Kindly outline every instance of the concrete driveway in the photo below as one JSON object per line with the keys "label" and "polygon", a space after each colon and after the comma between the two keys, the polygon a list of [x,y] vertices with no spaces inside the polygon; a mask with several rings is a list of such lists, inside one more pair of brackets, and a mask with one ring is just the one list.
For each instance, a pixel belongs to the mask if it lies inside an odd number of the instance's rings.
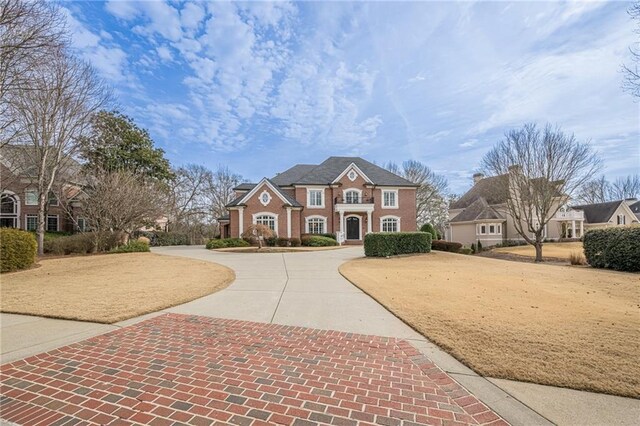
{"label": "concrete driveway", "polygon": [[154,253],[207,260],[228,266],[236,271],[236,281],[225,290],[164,311],[110,325],[104,325],[4,314],[0,316],[2,336],[2,362],[8,362],[123,327],[166,312],[325,329],[406,339],[452,377],[502,417],[514,425],[561,424],[636,424],[640,414],[640,402],[636,400],[505,380],[489,379],[479,376],[421,336],[337,273],[341,263],[363,255],[362,247],[351,247],[328,251],[284,253],[242,253],[209,251],[199,247],[180,247],[153,248]]}

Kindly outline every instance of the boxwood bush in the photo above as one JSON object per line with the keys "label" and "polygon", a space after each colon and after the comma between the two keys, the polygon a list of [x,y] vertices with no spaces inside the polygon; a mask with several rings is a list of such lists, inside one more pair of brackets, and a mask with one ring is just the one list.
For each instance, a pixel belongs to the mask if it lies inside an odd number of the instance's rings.
{"label": "boxwood bush", "polygon": [[121,253],[142,252],[150,252],[149,244],[142,241],[136,240],[130,240],[127,244],[116,247],[110,250],[110,253]]}
{"label": "boxwood bush", "polygon": [[213,239],[209,240],[206,244],[207,249],[227,248],[236,247],[249,247],[251,244],[243,239],[239,238],[227,238],[225,239]]}
{"label": "boxwood bush", "polygon": [[457,242],[452,242],[441,240],[435,240],[437,241],[432,241],[431,246],[433,250],[450,252],[457,253],[459,252],[463,245]]}
{"label": "boxwood bush", "polygon": [[432,235],[426,232],[399,232],[397,233],[368,233],[365,237],[364,242],[365,256],[374,257],[384,257],[402,254],[417,253],[425,253],[430,252]]}
{"label": "boxwood bush", "polygon": [[640,271],[640,227],[607,228],[590,230],[585,233],[583,240],[584,251],[587,262],[593,267],[600,268],[607,268],[621,271],[636,272]]}
{"label": "boxwood bush", "polygon": [[29,232],[11,228],[0,228],[0,272],[6,272],[29,268],[36,262],[37,243],[33,234]]}
{"label": "boxwood bush", "polygon": [[427,232],[431,234],[432,236],[432,242],[436,240],[438,240],[438,234],[434,227],[430,223],[426,223],[421,226],[420,231],[423,232]]}
{"label": "boxwood bush", "polygon": [[329,246],[337,246],[338,244],[336,240],[332,238],[319,235],[313,235],[307,234],[302,236],[301,241],[302,246],[318,247]]}

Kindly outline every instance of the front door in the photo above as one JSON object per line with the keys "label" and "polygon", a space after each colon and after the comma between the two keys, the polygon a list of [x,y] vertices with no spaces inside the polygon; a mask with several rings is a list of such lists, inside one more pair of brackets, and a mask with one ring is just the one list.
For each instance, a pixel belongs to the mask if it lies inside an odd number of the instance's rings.
{"label": "front door", "polygon": [[360,240],[360,218],[352,216],[347,218],[346,219],[346,240]]}

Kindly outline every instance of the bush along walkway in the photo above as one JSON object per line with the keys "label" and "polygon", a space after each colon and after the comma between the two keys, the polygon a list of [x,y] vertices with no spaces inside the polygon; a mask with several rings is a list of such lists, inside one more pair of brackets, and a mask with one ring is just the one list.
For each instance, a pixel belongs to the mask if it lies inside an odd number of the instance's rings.
{"label": "bush along walkway", "polygon": [[98,337],[2,366],[2,418],[20,424],[39,425],[64,424],[82,420],[88,424],[176,424],[206,425],[219,422],[246,425],[273,424],[315,425],[320,424],[350,425],[481,424],[503,425],[507,423],[455,382],[404,340],[314,329],[176,314],[167,314]]}

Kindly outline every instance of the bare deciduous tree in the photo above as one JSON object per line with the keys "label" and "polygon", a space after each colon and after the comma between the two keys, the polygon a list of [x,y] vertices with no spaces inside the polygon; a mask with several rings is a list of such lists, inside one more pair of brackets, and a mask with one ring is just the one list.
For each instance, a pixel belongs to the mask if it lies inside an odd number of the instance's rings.
{"label": "bare deciduous tree", "polygon": [[16,125],[14,116],[9,113],[9,103],[10,93],[15,90],[28,90],[30,86],[30,78],[34,68],[47,61],[49,55],[53,52],[61,49],[66,42],[64,18],[55,4],[44,0],[2,0],[0,4],[0,147],[7,144],[20,135],[20,128]]}
{"label": "bare deciduous tree", "polygon": [[601,168],[601,162],[588,143],[578,142],[574,135],[565,133],[559,128],[548,125],[540,131],[535,124],[526,124],[523,128],[510,131],[482,160],[482,166],[488,174],[507,175],[509,179],[502,179],[504,187],[498,189],[505,194],[508,214],[512,217],[515,229],[525,241],[535,247],[537,263],[541,261],[545,227],[568,198]]}
{"label": "bare deciduous tree", "polygon": [[227,212],[226,207],[235,197],[234,188],[240,184],[243,180],[242,176],[231,172],[229,168],[225,166],[219,166],[217,170],[213,173],[211,185],[208,191],[212,208],[213,215],[217,218],[224,216]]}
{"label": "bare deciduous tree", "polygon": [[448,217],[446,193],[448,184],[445,177],[434,172],[427,166],[419,161],[415,160],[409,160],[403,162],[401,167],[394,163],[388,163],[385,168],[390,171],[418,185],[416,196],[416,206],[417,222],[419,226],[425,223],[430,223],[442,232]]}
{"label": "bare deciduous tree", "polygon": [[187,233],[192,243],[200,243],[204,236],[213,237],[215,232],[211,209],[210,190],[213,180],[213,173],[208,169],[202,166],[193,164],[188,164],[173,171],[175,178],[170,182],[169,201],[169,230]]}
{"label": "bare deciduous tree", "polygon": [[133,232],[144,226],[151,224],[164,213],[166,200],[164,188],[160,183],[153,181],[127,170],[108,171],[104,170],[93,170],[91,175],[86,178],[86,182],[77,198],[83,200],[83,214],[95,235],[102,235],[105,231],[112,232],[122,232],[126,236],[124,243]]}
{"label": "bare deciduous tree", "polygon": [[636,174],[618,178],[612,183],[603,176],[597,179],[586,182],[579,190],[575,200],[579,203],[589,204],[596,203],[603,203],[609,201],[620,200],[630,198],[636,198],[640,197],[640,175]]}
{"label": "bare deciduous tree", "polygon": [[[624,79],[623,88],[635,97],[640,97],[640,41],[636,41],[629,49],[631,54],[631,64],[627,65],[623,65]],[[636,2],[629,8],[628,12],[632,19],[637,22],[637,27],[634,32],[640,36],[640,2]]]}
{"label": "bare deciduous tree", "polygon": [[38,250],[42,255],[46,218],[48,196],[61,171],[71,166],[79,148],[78,140],[86,131],[89,125],[91,115],[104,105],[108,97],[107,91],[90,66],[63,50],[56,50],[48,59],[30,72],[29,88],[19,87],[9,93],[9,112],[22,132],[18,142],[29,148],[24,151],[31,157],[29,162],[37,168],[35,185],[39,195],[38,206]]}

